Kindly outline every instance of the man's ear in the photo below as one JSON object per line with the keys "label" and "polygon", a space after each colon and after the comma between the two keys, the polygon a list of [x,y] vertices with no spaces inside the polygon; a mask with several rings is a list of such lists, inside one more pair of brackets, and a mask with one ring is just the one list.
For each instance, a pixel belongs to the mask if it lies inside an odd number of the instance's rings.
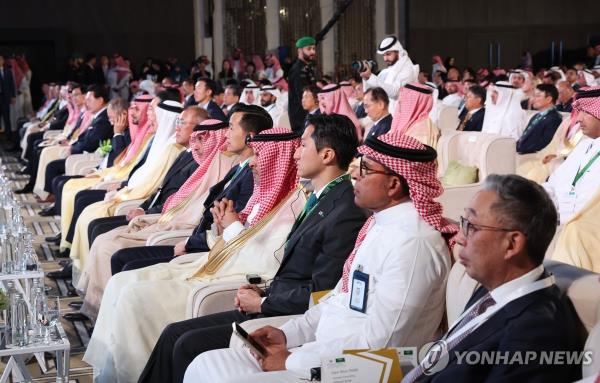
{"label": "man's ear", "polygon": [[508,260],[521,253],[525,251],[527,238],[524,234],[518,231],[509,232],[507,236],[507,247],[506,254],[504,258]]}
{"label": "man's ear", "polygon": [[336,160],[336,155],[334,150],[330,148],[323,148],[321,151],[320,156],[321,154],[322,161],[325,165],[329,165],[335,162]]}
{"label": "man's ear", "polygon": [[408,194],[406,190],[405,191],[400,180],[398,177],[389,177],[388,186],[389,184],[389,189],[388,194],[390,197],[403,196],[407,194]]}

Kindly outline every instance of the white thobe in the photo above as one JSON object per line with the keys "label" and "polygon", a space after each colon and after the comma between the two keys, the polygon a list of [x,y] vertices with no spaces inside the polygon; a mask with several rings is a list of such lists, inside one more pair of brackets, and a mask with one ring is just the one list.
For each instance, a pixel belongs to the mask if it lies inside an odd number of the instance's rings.
{"label": "white thobe", "polygon": [[310,368],[319,366],[322,358],[336,356],[348,349],[374,349],[397,346],[420,346],[434,339],[444,313],[446,280],[450,267],[450,255],[442,236],[419,216],[413,204],[409,201],[374,214],[374,223],[357,252],[350,271],[350,278],[359,266],[369,277],[366,312],[362,313],[349,308],[350,293],[341,291],[341,280],[333,292],[299,318],[290,321],[281,327],[287,337],[287,345],[292,353],[286,361],[286,372],[264,373],[246,349],[226,349],[210,351],[197,357],[187,369],[184,382],[242,381],[246,382],[297,381],[299,377],[309,377]]}
{"label": "white thobe", "polygon": [[584,168],[589,161],[600,151],[600,138],[592,139],[585,136],[572,151],[565,161],[556,170],[550,177],[547,182],[543,185],[548,192],[555,203],[559,213],[561,225],[566,223],[572,216],[583,208],[593,196],[597,193],[600,188],[600,157],[592,164],[578,181],[572,191],[572,184],[578,171]]}
{"label": "white thobe", "polygon": [[364,91],[370,88],[379,87],[383,88],[390,99],[389,106],[389,112],[393,113],[400,88],[409,83],[417,81],[419,70],[419,66],[413,64],[407,54],[399,58],[398,61],[391,66],[380,71],[378,75],[372,73],[368,80],[363,80],[363,87]]}

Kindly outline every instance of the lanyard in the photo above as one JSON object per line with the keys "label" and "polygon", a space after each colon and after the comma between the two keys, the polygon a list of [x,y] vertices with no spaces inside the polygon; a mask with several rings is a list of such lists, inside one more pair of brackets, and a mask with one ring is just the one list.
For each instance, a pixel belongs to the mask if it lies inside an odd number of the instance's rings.
{"label": "lanyard", "polygon": [[587,171],[591,166],[600,156],[600,149],[588,162],[583,168],[578,169],[578,170],[572,183],[572,188],[574,188],[579,180],[580,180]]}
{"label": "lanyard", "polygon": [[470,312],[471,307],[479,303],[479,300],[466,310],[463,313],[454,323],[442,340],[449,343],[463,334],[469,331],[473,331],[501,309],[507,304],[514,300],[539,290],[544,289],[553,285],[555,281],[554,276],[550,274],[550,276],[542,280],[537,281],[527,286],[522,287],[513,292],[505,299],[501,303],[497,303],[489,308],[482,314],[472,320],[459,329],[457,332],[448,337],[448,335],[453,328]]}
{"label": "lanyard", "polygon": [[318,203],[329,191],[342,182],[350,179],[350,175],[348,174],[343,174],[330,182],[327,184],[319,196],[315,205],[310,208],[310,209],[303,214],[302,219],[303,219],[311,213],[318,204]]}

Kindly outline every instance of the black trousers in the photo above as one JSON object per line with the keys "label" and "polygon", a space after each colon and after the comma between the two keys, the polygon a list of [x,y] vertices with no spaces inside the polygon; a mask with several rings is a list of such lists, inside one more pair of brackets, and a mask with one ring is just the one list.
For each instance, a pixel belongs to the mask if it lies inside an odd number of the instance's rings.
{"label": "black trousers", "polygon": [[6,99],[2,96],[0,96],[0,117],[4,124],[5,134],[7,139],[11,141],[15,139],[14,135],[12,133],[12,129],[10,121],[10,99]]}
{"label": "black trousers", "polygon": [[43,138],[44,132],[37,132],[30,134],[27,138],[27,148],[24,154],[25,154],[24,157],[28,160],[30,159],[33,154],[35,150],[35,143],[37,142],[41,142]]}
{"label": "black trousers", "polygon": [[236,310],[224,312],[187,320],[170,324],[163,330],[139,379],[138,383],[156,383],[169,382],[178,383],[182,382],[186,369],[195,357],[206,351],[228,347],[232,333],[232,322],[243,322],[256,317],[251,317]]}
{"label": "black trousers", "polygon": [[76,175],[72,176],[61,175],[54,178],[52,182],[52,193],[55,197],[55,214],[61,214],[62,198],[62,190],[67,181],[71,179],[78,178],[82,178],[83,176]]}
{"label": "black trousers", "polygon": [[66,159],[58,159],[60,160],[55,160],[49,163],[46,168],[45,175],[45,181],[44,190],[49,193],[53,193],[52,186],[52,182],[56,176],[64,175],[65,171],[65,167]]}
{"label": "black trousers", "polygon": [[68,242],[72,242],[75,228],[77,220],[85,208],[86,207],[96,202],[102,201],[106,193],[106,190],[84,190],[78,192],[75,197],[75,202],[74,207],[73,214],[69,228],[65,238]]}
{"label": "black trousers", "polygon": [[111,265],[112,275],[122,271],[132,270],[150,266],[155,264],[168,262],[174,258],[174,246],[141,246],[135,247],[121,249],[114,253],[111,259]]}
{"label": "black trousers", "polygon": [[98,218],[91,221],[88,227],[88,237],[90,246],[92,245],[96,237],[102,234],[121,226],[124,226],[128,224],[128,222],[125,215],[121,215],[117,216]]}

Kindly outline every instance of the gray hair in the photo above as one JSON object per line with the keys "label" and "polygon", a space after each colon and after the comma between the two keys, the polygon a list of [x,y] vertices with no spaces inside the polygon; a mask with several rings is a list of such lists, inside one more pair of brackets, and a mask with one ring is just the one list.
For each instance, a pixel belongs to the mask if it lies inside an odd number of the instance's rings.
{"label": "gray hair", "polygon": [[496,192],[498,201],[492,204],[491,209],[496,215],[496,217],[504,227],[520,231],[525,234],[527,255],[534,264],[538,265],[542,263],[547,249],[556,231],[558,220],[558,215],[554,204],[544,188],[534,182],[514,174],[506,175],[491,174],[485,179],[483,189]]}
{"label": "gray hair", "polygon": [[109,103],[109,105],[115,113],[120,113],[124,111],[127,111],[129,107],[129,103],[127,100],[120,98],[113,98]]}

